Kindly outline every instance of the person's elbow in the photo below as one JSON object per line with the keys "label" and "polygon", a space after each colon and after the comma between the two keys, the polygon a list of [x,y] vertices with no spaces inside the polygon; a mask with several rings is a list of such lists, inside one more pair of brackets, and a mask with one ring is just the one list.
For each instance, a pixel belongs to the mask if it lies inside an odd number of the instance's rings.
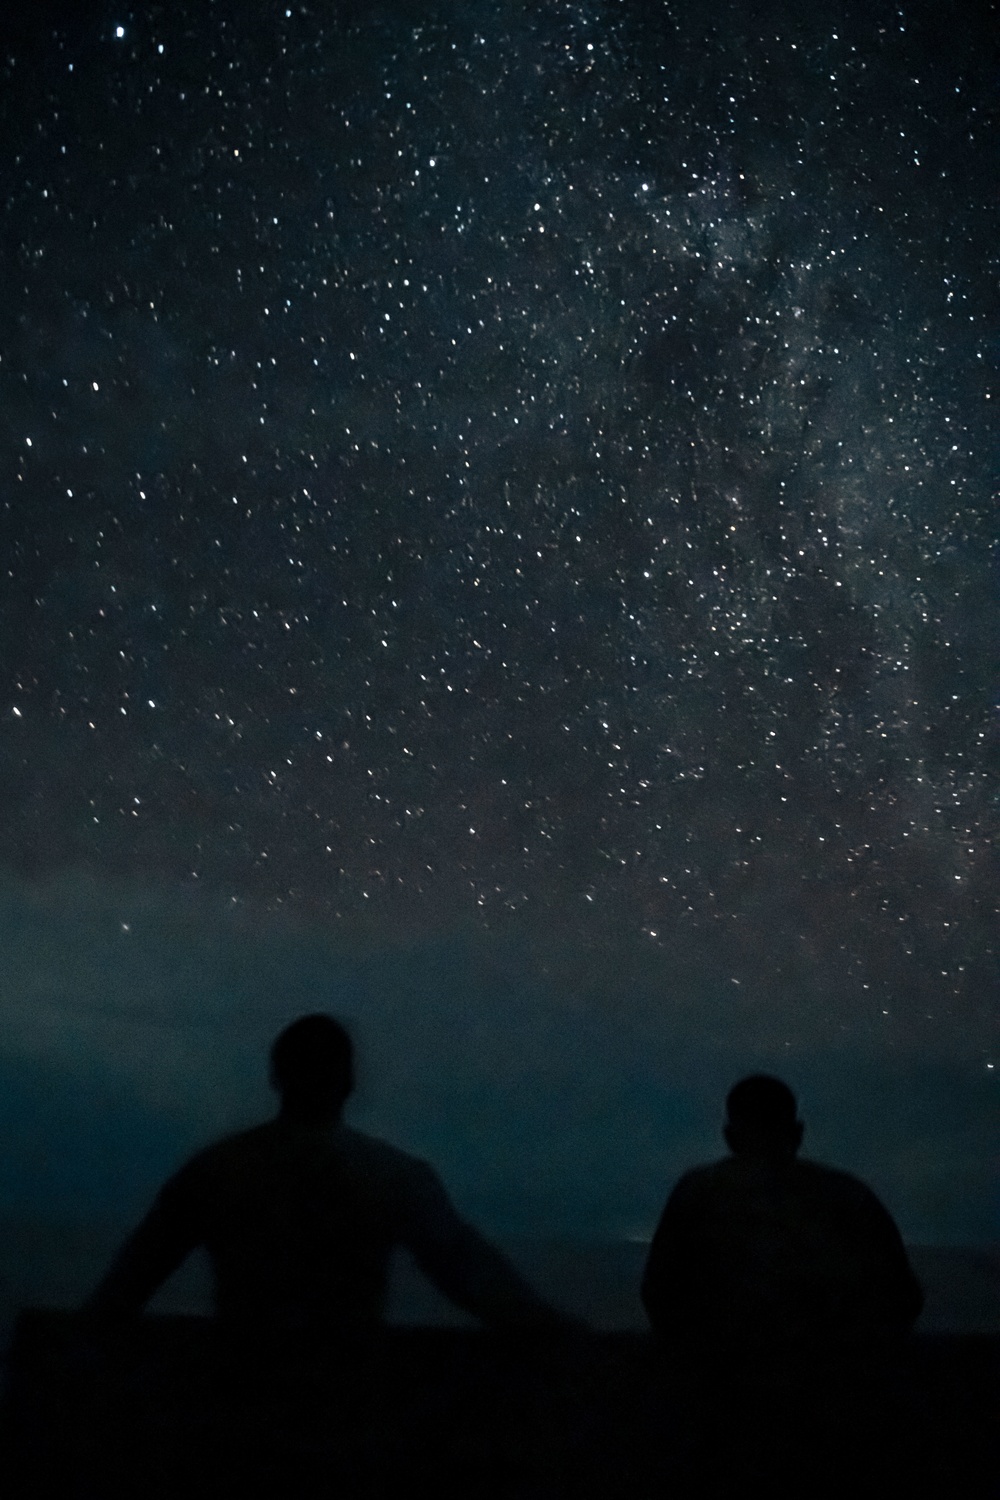
{"label": "person's elbow", "polygon": [[125,1289],[103,1282],[79,1305],[76,1315],[77,1324],[85,1337],[94,1339],[101,1344],[116,1338],[138,1323],[144,1309],[144,1299],[128,1294]]}

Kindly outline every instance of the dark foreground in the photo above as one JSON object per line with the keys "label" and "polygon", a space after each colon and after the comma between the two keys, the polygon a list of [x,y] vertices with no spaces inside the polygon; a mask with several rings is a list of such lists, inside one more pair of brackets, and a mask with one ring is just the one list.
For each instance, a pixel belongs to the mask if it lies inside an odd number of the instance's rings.
{"label": "dark foreground", "polygon": [[763,1492],[770,1496],[913,1495],[997,1496],[1000,1339],[989,1335],[923,1335],[893,1358],[697,1370],[664,1361],[641,1334],[603,1334],[537,1347],[485,1334],[446,1329],[390,1329],[333,1368],[301,1347],[223,1346],[206,1319],[151,1317],[113,1347],[97,1345],[66,1312],[32,1311],[21,1316],[14,1343],[4,1411],[5,1494],[12,1497],[115,1500],[119,1497],[277,1496],[388,1497],[432,1489],[438,1495],[585,1497],[706,1496]]}

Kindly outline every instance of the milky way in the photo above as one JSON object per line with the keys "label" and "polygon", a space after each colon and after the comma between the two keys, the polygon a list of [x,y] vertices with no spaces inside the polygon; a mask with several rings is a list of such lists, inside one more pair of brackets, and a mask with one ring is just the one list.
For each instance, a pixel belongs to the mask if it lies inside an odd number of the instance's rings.
{"label": "milky way", "polygon": [[185,3],[42,18],[4,39],[2,442],[1,862],[21,879],[80,869],[116,879],[196,884],[214,896],[389,934],[467,923],[557,935],[581,953],[645,944],[669,967],[683,954],[740,987],[808,989],[852,1025],[945,1029],[985,1064],[995,1055],[997,536],[991,391],[996,352],[995,35],[932,4],[821,7],[500,3],[262,7]]}

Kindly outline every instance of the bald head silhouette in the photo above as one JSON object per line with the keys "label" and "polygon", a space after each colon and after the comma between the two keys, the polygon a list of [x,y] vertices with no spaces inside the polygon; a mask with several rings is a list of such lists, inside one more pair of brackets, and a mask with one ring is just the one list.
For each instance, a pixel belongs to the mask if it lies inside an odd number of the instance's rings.
{"label": "bald head silhouette", "polygon": [[287,1118],[319,1124],[337,1120],[354,1086],[353,1044],[344,1026],[330,1015],[317,1013],[300,1017],[281,1032],[272,1045],[270,1055],[270,1074],[272,1085],[281,1096],[281,1114]]}
{"label": "bald head silhouette", "polygon": [[804,1128],[798,1118],[795,1095],[785,1083],[771,1075],[757,1074],[743,1079],[730,1090],[726,1102],[727,1117],[724,1134],[727,1143],[735,1155],[785,1159],[794,1157],[802,1143]]}

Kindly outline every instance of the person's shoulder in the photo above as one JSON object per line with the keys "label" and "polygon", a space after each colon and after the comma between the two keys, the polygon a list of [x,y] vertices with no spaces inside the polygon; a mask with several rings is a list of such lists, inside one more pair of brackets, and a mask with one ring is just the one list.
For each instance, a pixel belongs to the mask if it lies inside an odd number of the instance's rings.
{"label": "person's shoulder", "polygon": [[828,1197],[849,1204],[861,1206],[880,1205],[876,1194],[862,1179],[844,1170],[805,1158],[796,1158],[795,1171],[800,1181]]}
{"label": "person's shoulder", "polygon": [[437,1175],[426,1161],[380,1138],[345,1125],[339,1128],[336,1139],[339,1154],[350,1164],[366,1174],[392,1180],[418,1181],[425,1179],[436,1179]]}
{"label": "person's shoulder", "polygon": [[710,1162],[701,1164],[689,1170],[680,1181],[690,1181],[696,1184],[710,1184],[728,1179],[740,1172],[740,1159],[733,1155],[727,1155]]}
{"label": "person's shoulder", "polygon": [[699,1165],[686,1171],[677,1181],[671,1193],[671,1199],[675,1201],[692,1200],[712,1193],[728,1180],[732,1173],[730,1165],[732,1158],[723,1158],[716,1161]]}
{"label": "person's shoulder", "polygon": [[186,1162],[177,1175],[186,1174],[200,1175],[227,1168],[245,1160],[255,1158],[268,1151],[274,1132],[274,1122],[268,1122],[237,1132],[231,1133],[199,1149]]}
{"label": "person's shoulder", "polygon": [[867,1191],[863,1182],[852,1174],[842,1169],[805,1157],[795,1157],[794,1162],[794,1171],[803,1179],[826,1185],[833,1189],[848,1191],[860,1188]]}

